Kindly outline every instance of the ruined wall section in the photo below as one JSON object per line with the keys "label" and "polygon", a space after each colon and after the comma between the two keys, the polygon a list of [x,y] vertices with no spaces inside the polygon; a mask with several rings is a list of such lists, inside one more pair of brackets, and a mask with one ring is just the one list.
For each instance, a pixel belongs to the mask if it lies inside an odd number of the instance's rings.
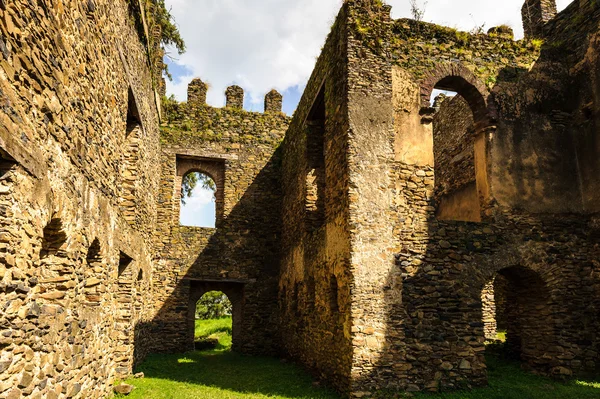
{"label": "ruined wall section", "polygon": [[[159,138],[155,99],[146,54],[128,4],[122,1],[68,2],[17,2],[0,3],[0,103],[0,142],[2,147],[1,216],[0,298],[2,326],[0,381],[0,396],[84,397],[97,398],[110,393],[115,378],[129,373],[135,360],[144,356],[143,335],[136,327],[151,317],[149,289],[152,261],[153,197],[157,183]],[[138,177],[140,191],[132,200],[148,218],[143,225],[131,226],[121,213],[119,191],[126,135],[129,88],[135,93],[139,120],[144,130],[137,156],[147,173]],[[119,266],[124,253],[130,260],[120,273]],[[146,204],[138,200],[143,196],[149,198]]]}
{"label": "ruined wall section", "polygon": [[339,14],[316,65],[285,138],[282,149],[283,219],[281,276],[279,285],[280,331],[285,352],[342,392],[350,392],[352,353],[351,291],[353,284],[350,268],[349,184],[348,175],[348,129],[346,47],[348,12],[346,4]]}
{"label": "ruined wall section", "polygon": [[[597,305],[594,295],[594,261],[599,248],[592,244],[594,233],[587,230],[593,226],[587,218],[567,215],[535,216],[503,208],[483,223],[451,222],[437,219],[434,189],[433,139],[428,96],[433,88],[433,77],[459,76],[478,90],[483,87],[477,81],[487,81],[498,90],[527,76],[538,53],[532,42],[530,50],[504,38],[471,36],[473,43],[481,41],[466,57],[451,42],[439,47],[422,46],[428,31],[411,31],[412,38],[396,46],[398,22],[392,27],[391,47],[386,47],[385,18],[374,12],[375,2],[366,2],[363,19],[355,20],[355,34],[365,47],[357,49],[361,62],[351,63],[349,74],[353,83],[370,76],[360,88],[370,88],[362,97],[350,95],[349,109],[352,120],[361,122],[361,116],[376,126],[365,130],[369,123],[353,125],[351,140],[362,143],[357,163],[350,166],[351,188],[361,190],[361,200],[352,200],[350,218],[360,229],[351,231],[351,237],[366,237],[356,245],[372,256],[357,263],[354,270],[353,305],[354,384],[357,396],[380,389],[398,389],[412,391],[432,391],[485,384],[487,379],[484,352],[484,330],[482,292],[499,271],[521,267],[531,271],[539,281],[547,300],[536,314],[519,302],[519,314],[539,339],[529,341],[521,354],[524,365],[538,372],[558,376],[567,376],[597,369],[598,358],[594,329],[598,320],[593,314]],[[410,159],[405,152],[398,152],[392,157],[385,145],[386,136],[380,129],[387,119],[374,117],[371,108],[385,111],[385,107],[360,107],[366,101],[376,101],[388,97],[393,105],[397,151],[399,138],[413,137],[402,144],[415,150]],[[362,159],[380,173],[374,176],[359,167]],[[394,160],[393,169],[386,174],[379,169],[390,157]],[[482,129],[488,139],[503,135],[499,125],[498,131]],[[384,189],[394,193],[393,207],[385,199]],[[501,119],[507,103],[502,103],[495,117]],[[433,31],[456,35],[455,31],[432,27]],[[493,122],[494,118],[480,115],[479,122]],[[487,101],[479,112],[492,113]],[[395,240],[390,241],[386,229],[392,227]],[[407,50],[405,59],[403,47],[412,43],[415,51]],[[506,163],[506,158],[496,158],[499,166]],[[568,200],[569,196],[562,191],[559,200]],[[371,266],[363,273],[360,268],[362,264]],[[370,159],[371,153],[379,154],[379,159]],[[547,145],[550,150],[558,149],[559,145]],[[385,263],[395,256],[395,265]],[[549,172],[543,176],[549,180],[554,176]],[[407,21],[408,27],[422,25]],[[365,214],[365,221],[353,218]],[[569,286],[582,288],[575,293]],[[474,75],[463,73],[463,66]],[[490,45],[489,53],[480,50]],[[511,154],[517,160],[522,153]],[[376,230],[377,238],[368,236]],[[551,342],[550,347],[537,342]],[[539,322],[546,319],[550,327]],[[391,68],[391,81],[386,68]],[[574,326],[585,325],[584,331]],[[390,185],[384,184],[389,175]]]}
{"label": "ruined wall section", "polygon": [[429,73],[437,69],[442,64],[455,63],[459,62],[465,65],[490,89],[497,83],[507,80],[513,80],[530,69],[539,56],[541,42],[533,40],[526,40],[514,41],[512,35],[493,32],[488,33],[473,34],[438,25],[406,19],[399,19],[394,21],[392,29],[393,35],[390,42],[391,52],[391,62],[409,72],[415,80],[421,80]]}
{"label": "ruined wall section", "polygon": [[582,199],[582,207],[585,212],[598,212],[600,208],[600,163],[598,159],[600,152],[600,140],[598,136],[600,125],[600,75],[599,71],[600,49],[600,5],[596,2],[587,0],[574,2],[546,25],[547,39],[547,51],[551,57],[564,63],[569,72],[568,85],[568,96],[562,107],[553,109],[550,122],[555,126],[565,125],[566,129],[573,137],[575,150],[576,166]]}
{"label": "ruined wall section", "polygon": [[[597,182],[597,148],[594,130],[596,121],[594,85],[587,84],[596,74],[595,62],[597,58],[595,45],[598,28],[598,5],[588,0],[574,2],[545,25],[543,39],[515,41],[493,30],[487,35],[473,35],[447,28],[405,20],[395,21],[392,61],[419,82],[444,65],[455,65],[459,62],[471,71],[492,93],[488,101],[498,122],[494,136],[486,135],[487,159],[490,189],[496,203],[501,206],[523,208],[536,213],[551,212],[568,212],[587,213],[596,211],[595,197]],[[405,148],[396,143],[398,157],[405,153]],[[563,193],[571,193],[576,199],[567,198]],[[411,143],[402,137],[402,142]]]}
{"label": "ruined wall section", "polygon": [[494,90],[494,97],[500,116],[497,134],[490,148],[490,161],[498,164],[491,169],[492,189],[498,202],[503,205],[527,209],[534,212],[565,212],[590,213],[598,211],[597,190],[598,185],[597,138],[597,96],[594,94],[598,84],[589,84],[596,81],[598,52],[596,43],[599,29],[600,8],[595,2],[586,0],[574,2],[544,26],[544,36],[540,56],[534,67],[516,81],[499,84]]}
{"label": "ruined wall section", "polygon": [[[193,97],[193,87],[204,85],[195,80],[190,86],[191,95],[188,103],[179,103],[166,107],[165,122],[161,127],[162,157],[162,177],[157,238],[162,240],[161,258],[157,265],[154,291],[157,316],[153,322],[153,352],[184,351],[193,349],[193,310],[196,304],[189,301],[196,283],[203,282],[239,284],[243,286],[241,314],[234,315],[236,326],[233,349],[250,354],[274,354],[278,349],[277,328],[277,286],[279,271],[282,197],[280,175],[281,158],[278,149],[289,124],[289,118],[272,106],[267,113],[248,112],[241,109],[241,100],[226,108],[214,108],[204,104],[205,96]],[[217,184],[217,212],[216,229],[180,226],[179,216],[182,177],[189,171],[199,171],[210,175]],[[233,92],[239,99],[239,89]]]}

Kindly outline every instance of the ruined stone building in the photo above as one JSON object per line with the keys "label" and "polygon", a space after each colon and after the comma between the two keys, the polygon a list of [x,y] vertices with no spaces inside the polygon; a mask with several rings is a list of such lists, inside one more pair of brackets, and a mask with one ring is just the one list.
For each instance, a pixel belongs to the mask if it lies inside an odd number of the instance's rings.
{"label": "ruined stone building", "polygon": [[[114,379],[128,375],[149,352],[182,352],[193,348],[194,305],[203,293],[217,288],[233,301],[233,347],[242,353],[287,356],[345,394],[361,397],[380,389],[436,391],[486,384],[484,341],[495,334],[497,324],[507,331],[507,343],[530,371],[564,378],[600,370],[600,19],[600,1],[576,0],[558,15],[553,0],[527,0],[522,9],[526,38],[516,42],[506,26],[472,34],[409,19],[391,20],[389,7],[376,0],[347,0],[336,19],[295,114],[289,118],[281,112],[281,97],[275,90],[265,96],[265,113],[243,111],[243,89],[229,87],[225,109],[206,106],[207,85],[196,79],[190,85],[187,103],[161,104],[160,49],[143,3],[137,0],[0,0],[0,398],[98,398],[108,396]],[[215,229],[179,226],[181,179],[194,170],[210,175],[217,185]],[[435,88],[457,95],[431,103]]]}

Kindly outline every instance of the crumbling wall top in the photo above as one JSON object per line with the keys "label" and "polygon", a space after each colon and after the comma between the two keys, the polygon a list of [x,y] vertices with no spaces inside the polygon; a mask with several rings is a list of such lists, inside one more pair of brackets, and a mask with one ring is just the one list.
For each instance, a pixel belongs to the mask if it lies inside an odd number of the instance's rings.
{"label": "crumbling wall top", "polygon": [[545,24],[556,16],[557,12],[556,0],[526,0],[522,8],[522,18],[525,37],[530,38],[538,38],[543,36],[544,26]]}
{"label": "crumbling wall top", "polygon": [[491,29],[488,34],[480,33],[474,34],[434,24],[407,19],[401,19],[394,21],[392,28],[391,61],[413,75],[416,80],[420,80],[441,64],[461,62],[465,65],[490,89],[495,85],[498,80],[507,80],[514,79],[520,74],[529,70],[538,58],[540,53],[541,41],[527,40],[514,41],[508,31],[499,27],[495,29]]}

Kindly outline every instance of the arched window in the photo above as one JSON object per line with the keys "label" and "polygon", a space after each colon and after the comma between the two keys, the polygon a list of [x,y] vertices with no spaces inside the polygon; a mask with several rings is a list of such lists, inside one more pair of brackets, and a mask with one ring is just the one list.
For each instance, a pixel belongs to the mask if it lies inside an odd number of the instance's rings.
{"label": "arched window", "polygon": [[486,132],[493,128],[493,113],[488,106],[488,90],[467,68],[460,65],[442,65],[422,82],[421,88],[422,124],[433,124],[433,151],[435,178],[435,188],[434,192],[437,205],[437,217],[442,220],[455,220],[477,222],[481,221],[482,208],[489,200],[486,153]]}
{"label": "arched window", "polygon": [[193,171],[185,174],[182,180],[181,195],[180,224],[183,226],[214,228],[216,223],[216,199],[217,187],[215,182],[209,175],[197,171]]}

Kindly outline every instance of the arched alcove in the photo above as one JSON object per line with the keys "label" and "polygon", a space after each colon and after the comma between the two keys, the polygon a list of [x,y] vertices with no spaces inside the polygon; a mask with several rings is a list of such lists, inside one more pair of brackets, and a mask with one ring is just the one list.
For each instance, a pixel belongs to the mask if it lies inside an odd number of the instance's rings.
{"label": "arched alcove", "polygon": [[64,245],[67,240],[67,236],[63,229],[63,224],[61,218],[52,218],[50,222],[45,227],[43,230],[42,247],[40,258],[46,258],[53,255],[60,256],[64,256],[63,249],[64,251]]}
{"label": "arched alcove", "polygon": [[84,271],[84,275],[86,279],[85,284],[84,291],[86,298],[86,305],[98,306],[100,303],[102,295],[108,282],[108,273],[106,273],[101,255],[102,249],[99,239],[97,238],[92,241],[88,249],[86,256],[86,266]]}
{"label": "arched alcove", "polygon": [[122,154],[121,173],[119,182],[120,190],[120,207],[125,219],[130,225],[134,225],[138,216],[136,205],[137,186],[139,182],[140,143],[143,138],[143,129],[140,114],[134,94],[131,88],[128,91],[128,105],[126,119],[126,124],[125,141],[122,150]]}
{"label": "arched alcove", "polygon": [[185,226],[212,228],[216,227],[216,209],[217,187],[216,182],[208,174],[193,170],[185,174],[182,179],[181,193],[180,202],[180,225]]}

